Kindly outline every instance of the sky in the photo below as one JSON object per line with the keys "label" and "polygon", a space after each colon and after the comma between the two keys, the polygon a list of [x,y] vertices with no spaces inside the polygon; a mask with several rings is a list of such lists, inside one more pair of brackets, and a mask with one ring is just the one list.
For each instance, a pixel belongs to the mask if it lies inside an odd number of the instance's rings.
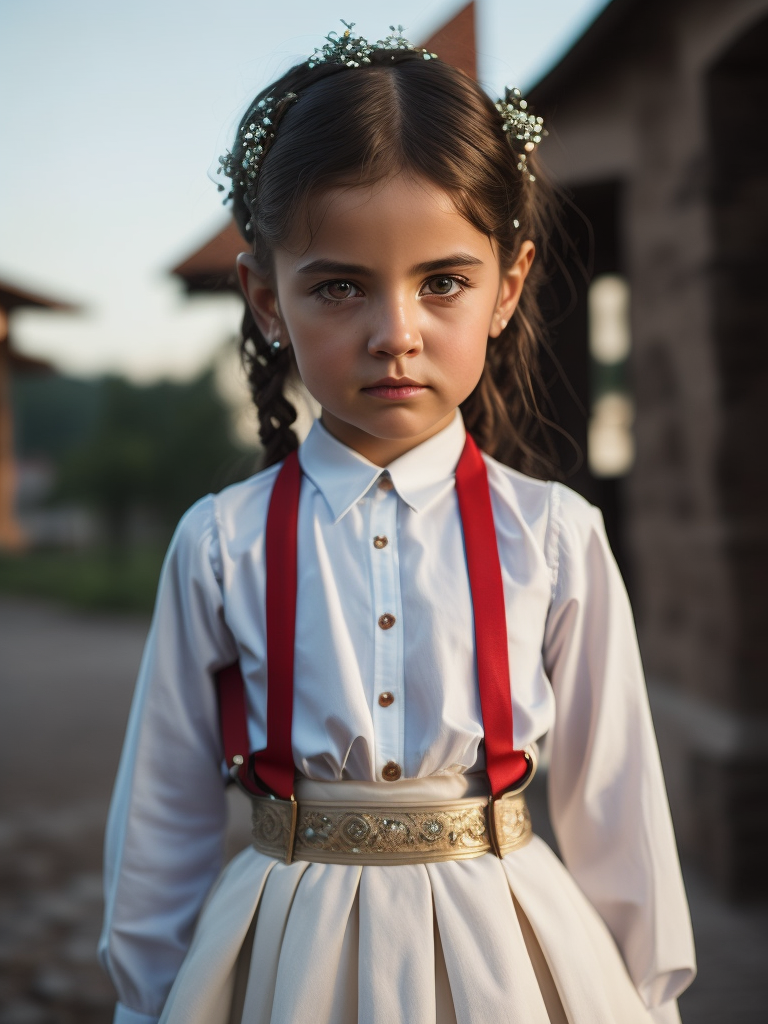
{"label": "sky", "polygon": [[[228,217],[209,175],[232,138],[240,115],[255,92],[313,50],[342,17],[370,40],[387,35],[389,23],[403,25],[407,38],[419,44],[464,6],[464,0],[389,0],[383,16],[381,0],[288,0],[229,0],[225,5],[199,0],[0,0],[0,96],[0,280],[78,305],[78,313],[15,312],[10,326],[17,350],[50,361],[62,372],[83,377],[118,372],[138,381],[190,378],[207,365],[222,342],[237,331],[239,304],[235,297],[187,297],[169,270],[216,234]],[[605,0],[476,0],[479,81],[496,98],[507,84],[530,87],[554,64],[605,5]]]}

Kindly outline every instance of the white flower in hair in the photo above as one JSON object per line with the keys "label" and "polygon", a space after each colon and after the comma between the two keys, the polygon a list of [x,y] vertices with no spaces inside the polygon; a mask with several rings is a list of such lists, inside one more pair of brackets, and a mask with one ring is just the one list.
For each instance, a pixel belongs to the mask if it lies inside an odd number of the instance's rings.
{"label": "white flower in hair", "polygon": [[[261,99],[249,110],[240,127],[238,143],[232,151],[220,157],[217,172],[230,178],[232,184],[223,202],[233,199],[237,187],[246,195],[253,192],[263,160],[275,135],[275,125],[286,107],[300,98],[296,92],[289,92],[281,97],[268,96]],[[343,33],[329,32],[324,44],[307,59],[306,66],[311,69],[320,66],[334,66],[355,69],[372,62],[372,55],[379,51],[391,52],[394,61],[398,50],[421,55],[424,60],[437,60],[437,55],[423,48],[416,47],[403,36],[403,25],[390,25],[390,35],[371,44],[364,37],[353,34],[354,23],[341,22],[345,27]],[[518,170],[531,181],[536,180],[527,167],[527,156],[547,133],[543,127],[543,119],[527,111],[527,101],[523,99],[519,89],[507,88],[505,96],[494,105],[503,118],[503,129],[518,159]],[[219,191],[226,191],[226,186],[218,184]]]}
{"label": "white flower in hair", "polygon": [[[518,169],[531,181],[536,181],[527,165],[527,155],[534,151],[536,147],[548,133],[543,126],[543,118],[528,111],[528,102],[523,98],[520,89],[508,87],[505,91],[505,98],[497,101],[495,105],[504,120],[503,128],[513,149],[518,155]],[[523,146],[517,147],[514,142],[521,142]]]}

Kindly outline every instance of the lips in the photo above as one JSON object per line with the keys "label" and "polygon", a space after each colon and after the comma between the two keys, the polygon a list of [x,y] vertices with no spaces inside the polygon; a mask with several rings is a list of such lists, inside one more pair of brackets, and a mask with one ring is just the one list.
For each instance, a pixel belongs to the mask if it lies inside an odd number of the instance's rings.
{"label": "lips", "polygon": [[424,388],[425,385],[407,377],[393,378],[395,377],[387,377],[381,379],[366,387],[364,390],[385,386],[388,387],[406,387],[411,386]]}
{"label": "lips", "polygon": [[406,377],[397,378],[387,377],[361,389],[367,394],[371,396],[390,400],[397,399],[401,400],[413,397],[424,392],[427,386],[421,383]]}

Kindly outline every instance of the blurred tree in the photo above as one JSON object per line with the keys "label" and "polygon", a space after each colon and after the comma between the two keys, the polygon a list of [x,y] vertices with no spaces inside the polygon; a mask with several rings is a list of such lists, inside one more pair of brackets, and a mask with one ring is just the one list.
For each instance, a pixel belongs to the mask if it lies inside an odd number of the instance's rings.
{"label": "blurred tree", "polygon": [[42,459],[56,463],[74,446],[84,443],[92,433],[101,408],[103,380],[88,380],[65,377],[55,373],[44,376],[14,373],[11,381],[14,418],[14,436],[17,457],[21,459]]}
{"label": "blurred tree", "polygon": [[103,518],[110,545],[118,549],[126,546],[131,519],[137,510],[149,511],[163,528],[170,532],[185,509],[205,493],[254,472],[255,456],[232,442],[228,410],[216,390],[212,370],[188,384],[165,382],[141,387],[114,376],[101,381],[99,410],[87,439],[70,450],[61,463],[56,495],[57,499],[81,501],[95,509]]}

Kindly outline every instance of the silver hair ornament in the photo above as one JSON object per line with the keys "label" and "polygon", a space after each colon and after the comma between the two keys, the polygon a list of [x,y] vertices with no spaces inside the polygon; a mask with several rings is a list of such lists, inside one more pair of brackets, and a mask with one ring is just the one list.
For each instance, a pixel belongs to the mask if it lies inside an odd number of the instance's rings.
{"label": "silver hair ornament", "polygon": [[[548,133],[543,126],[543,118],[528,111],[528,104],[518,88],[506,88],[504,99],[498,100],[495,105],[504,120],[503,129],[513,150],[518,157],[517,169],[530,181],[536,181],[527,164],[527,157]],[[516,143],[523,143],[519,147]]]}
{"label": "silver hair ornament", "polygon": [[[232,185],[223,203],[233,198],[236,184],[245,190],[256,181],[263,157],[270,141],[274,139],[274,120],[279,107],[281,113],[283,108],[298,99],[297,93],[290,92],[277,100],[271,96],[262,99],[252,107],[241,124],[239,131],[242,142],[242,149],[239,155],[228,152],[219,158],[219,165],[216,174],[223,173],[231,179]],[[224,184],[217,184],[218,191],[226,191]]]}
{"label": "silver hair ornament", "polygon": [[[252,107],[240,127],[242,149],[239,156],[229,152],[219,158],[219,166],[216,173],[227,175],[233,184],[223,202],[233,199],[236,184],[245,191],[254,186],[264,157],[270,143],[274,138],[274,125],[277,116],[282,114],[285,107],[298,99],[298,94],[291,92],[278,99],[272,96],[265,97]],[[340,35],[335,32],[329,33],[323,46],[315,50],[306,63],[310,69],[324,64],[355,68],[371,63],[371,55],[377,51],[411,51],[421,54],[424,60],[437,59],[437,55],[422,48],[417,48],[403,36],[403,25],[390,26],[390,36],[371,44],[364,37],[353,35],[354,24],[341,21],[346,30]],[[218,191],[226,191],[224,184],[218,184]]]}
{"label": "silver hair ornament", "polygon": [[343,65],[354,69],[363,64],[371,64],[371,54],[379,50],[409,51],[420,53],[425,60],[437,59],[437,55],[426,50],[415,46],[403,36],[403,25],[390,25],[390,35],[372,44],[363,37],[351,34],[355,23],[348,23],[342,20],[345,30],[340,36],[335,32],[329,33],[322,47],[316,49],[307,61],[308,67],[312,68],[321,64]]}
{"label": "silver hair ornament", "polygon": [[[233,199],[237,187],[241,188],[249,210],[248,192],[253,193],[263,160],[275,135],[275,125],[287,107],[299,99],[298,93],[290,92],[281,97],[267,96],[257,102],[248,112],[239,129],[240,144],[234,147],[235,151],[219,157],[218,173],[230,178],[231,184],[229,191],[224,184],[217,184],[219,192],[228,191],[223,203]],[[345,27],[344,33],[329,32],[323,45],[306,60],[307,68],[332,65],[353,69],[372,63],[371,56],[378,51],[410,51],[421,55],[425,61],[438,59],[436,54],[415,46],[404,37],[402,25],[390,26],[390,35],[372,44],[363,37],[353,34],[354,23],[341,22]],[[503,129],[518,160],[518,169],[529,181],[536,181],[527,164],[527,157],[548,133],[543,127],[543,119],[527,111],[527,103],[517,88],[506,88],[505,96],[494,104],[503,119]],[[251,232],[250,219],[246,225],[246,231]]]}

